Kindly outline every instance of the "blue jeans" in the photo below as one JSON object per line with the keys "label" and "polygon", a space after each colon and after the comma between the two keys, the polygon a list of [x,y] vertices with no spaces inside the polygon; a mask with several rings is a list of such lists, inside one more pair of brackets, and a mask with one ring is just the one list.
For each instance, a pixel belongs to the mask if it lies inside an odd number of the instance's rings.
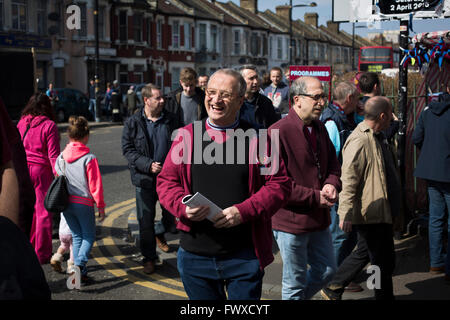
{"label": "blue jeans", "polygon": [[71,203],[64,212],[64,216],[72,233],[74,265],[81,267],[80,268],[82,276],[87,274],[87,270],[86,266],[91,249],[95,240],[96,233],[95,214],[94,207],[81,204]]}
{"label": "blue jeans", "polygon": [[446,219],[447,219],[447,230],[450,236],[450,183],[445,183],[434,181],[428,181],[429,207],[429,241],[430,261],[431,267],[441,267],[445,265],[445,271],[447,275],[450,275],[450,237],[448,237],[447,246],[447,256],[444,252],[443,236]]}
{"label": "blue jeans", "polygon": [[[228,295],[228,300],[260,300],[262,291],[262,280],[264,275],[264,271],[260,269],[259,261],[256,256],[253,249],[243,249],[242,251],[222,257],[210,257],[197,255],[189,252],[180,247],[177,256],[177,266],[186,292],[191,300],[226,300]],[[225,286],[227,290],[227,296],[225,293]]]}
{"label": "blue jeans", "polygon": [[89,110],[91,114],[92,114],[94,119],[96,118],[96,99],[89,99]]}
{"label": "blue jeans", "polygon": [[336,203],[330,210],[331,223],[329,227],[331,234],[337,266],[339,266],[342,262],[352,251],[355,247],[357,242],[357,236],[356,231],[353,230],[349,233],[343,231],[339,226],[339,216],[337,212],[338,208],[338,203]]}
{"label": "blue jeans", "polygon": [[299,234],[294,234],[273,230],[274,237],[277,242],[283,262],[282,289],[282,300],[306,300],[311,298],[324,286],[331,280],[335,273],[337,268],[329,229],[326,230]]}

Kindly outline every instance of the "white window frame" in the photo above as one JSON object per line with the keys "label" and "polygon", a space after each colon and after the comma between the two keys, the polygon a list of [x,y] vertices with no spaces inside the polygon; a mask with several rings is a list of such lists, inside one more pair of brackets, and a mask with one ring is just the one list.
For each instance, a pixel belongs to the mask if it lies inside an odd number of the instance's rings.
{"label": "white window frame", "polygon": [[[27,5],[27,0],[12,0],[11,3],[11,14],[12,20],[11,24],[12,30],[25,31],[27,30],[27,24],[28,26],[27,19],[28,14]],[[15,18],[14,13],[15,10],[17,10],[16,17],[17,18]],[[23,17],[20,12],[22,8],[23,12]],[[17,25],[15,25],[15,19],[16,19],[16,21]]]}
{"label": "white window frame", "polygon": [[[206,23],[199,23],[199,49],[200,51],[205,50],[207,50],[207,27]],[[203,28],[204,26],[204,30],[202,30]],[[204,40],[204,41],[202,40],[203,38]],[[203,42],[205,43],[202,43]]]}
{"label": "white window frame", "polygon": [[4,0],[0,0],[0,30],[3,30],[4,26]]}
{"label": "white window frame", "polygon": [[78,6],[80,7],[81,21],[81,28],[78,32],[78,37],[81,38],[86,38],[87,36],[87,4],[85,3],[79,3]]}
{"label": "white window frame", "polygon": [[213,24],[211,25],[210,26],[211,47],[211,51],[215,53],[218,52],[217,39],[218,41],[218,29],[217,25]]}
{"label": "white window frame", "polygon": [[104,6],[99,6],[98,18],[99,30],[99,39],[105,39],[106,35],[106,23],[105,25],[106,17],[105,19],[106,11],[106,7]]}
{"label": "white window frame", "polygon": [[184,46],[186,50],[191,50],[192,48],[192,32],[191,23],[185,22],[184,25]]}
{"label": "white window frame", "polygon": [[[119,33],[119,40],[122,42],[127,42],[128,38],[128,16],[127,11],[123,10],[119,11]],[[125,15],[125,24],[121,24],[121,16],[124,15]],[[124,36],[124,38],[121,37],[123,31],[125,31]]]}
{"label": "white window frame", "polygon": [[234,30],[233,33],[233,51],[235,55],[240,55],[241,53],[241,43],[240,30]]}
{"label": "white window frame", "polygon": [[162,30],[163,26],[162,25],[162,21],[161,19],[157,19],[156,24],[156,41],[157,49],[162,49]]}
{"label": "white window frame", "polygon": [[173,20],[172,23],[172,48],[175,49],[179,49],[180,47],[180,21],[178,20]]}
{"label": "white window frame", "polygon": [[[37,30],[36,30],[39,35],[46,35],[47,33],[47,1],[45,0],[38,0],[36,3],[36,22]],[[42,3],[43,7],[41,5]]]}
{"label": "white window frame", "polygon": [[171,78],[171,90],[174,90],[180,87],[179,81],[180,71],[181,73],[181,68],[179,67],[172,67]]}
{"label": "white window frame", "polygon": [[280,37],[277,37],[277,59],[282,59],[283,57],[283,41],[282,37],[278,36]]}
{"label": "white window frame", "polygon": [[139,12],[135,12],[133,16],[133,40],[138,43],[143,42],[143,23],[144,17],[143,13]]}

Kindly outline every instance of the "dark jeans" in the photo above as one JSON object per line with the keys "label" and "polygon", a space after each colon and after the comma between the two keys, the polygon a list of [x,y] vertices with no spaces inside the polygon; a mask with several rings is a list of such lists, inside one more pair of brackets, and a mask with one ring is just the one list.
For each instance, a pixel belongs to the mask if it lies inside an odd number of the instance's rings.
{"label": "dark jeans", "polygon": [[342,263],[339,267],[333,279],[328,287],[335,292],[342,294],[345,288],[364,268],[368,262],[380,268],[380,289],[375,289],[375,298],[378,300],[390,300],[394,299],[392,277],[395,265],[395,255],[393,237],[392,224],[379,223],[381,224],[354,225],[358,235],[357,249],[352,252]]}
{"label": "dark jeans", "polygon": [[136,187],[136,204],[137,218],[139,226],[139,238],[141,254],[143,255],[143,262],[145,262],[157,259],[156,248],[156,241],[155,236],[169,231],[173,232],[174,226],[174,221],[173,216],[162,207],[162,218],[161,222],[155,224],[156,204],[158,200],[158,196],[155,189],[147,189]]}
{"label": "dark jeans", "polygon": [[[450,276],[450,183],[446,183],[428,180],[429,208],[429,223],[428,227],[429,233],[429,243],[430,261],[431,267],[441,267],[445,265],[446,268],[445,273]],[[447,243],[444,243],[445,236],[444,235],[446,231],[449,235],[447,238]]]}
{"label": "dark jeans", "polygon": [[[185,289],[188,295],[190,300],[232,300],[260,300],[262,291],[262,280],[265,272],[260,269],[260,265],[253,248],[248,249],[244,249],[239,252],[222,257],[212,257],[202,256],[185,251],[182,247],[179,247],[177,258],[177,266]],[[225,286],[227,290],[227,296],[225,292]]]}
{"label": "dark jeans", "polygon": [[331,233],[334,250],[337,266],[339,266],[348,255],[352,252],[355,247],[357,243],[357,236],[356,231],[352,230],[351,232],[347,233],[342,230],[339,226],[339,216],[337,213],[338,207],[338,203],[335,203],[330,209],[331,223],[329,227]]}

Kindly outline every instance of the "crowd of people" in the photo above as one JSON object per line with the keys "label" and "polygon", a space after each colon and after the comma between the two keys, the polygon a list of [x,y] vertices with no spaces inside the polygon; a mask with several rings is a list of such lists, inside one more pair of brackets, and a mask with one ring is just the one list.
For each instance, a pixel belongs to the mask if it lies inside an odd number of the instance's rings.
{"label": "crowd of people", "polygon": [[[363,290],[353,280],[368,263],[380,267],[381,285],[374,290],[375,299],[391,300],[395,299],[392,278],[395,265],[394,234],[402,218],[401,184],[391,142],[399,126],[389,99],[381,96],[380,81],[376,73],[364,73],[357,84],[341,81],[333,87],[333,100],[329,102],[321,82],[313,77],[302,77],[284,84],[282,68],[272,67],[264,90],[256,66],[244,64],[239,70],[220,69],[210,76],[199,75],[191,68],[181,69],[179,81],[180,88],[165,95],[156,85],[148,84],[141,89],[143,105],[139,109],[133,87],[129,90],[127,115],[122,132],[122,152],[128,163],[132,183],[136,190],[136,211],[139,228],[139,241],[144,274],[154,274],[158,257],[157,248],[165,252],[172,250],[164,237],[167,232],[179,234],[177,265],[188,298],[195,300],[256,300],[261,298],[264,268],[273,262],[272,241],[276,241],[283,262],[282,277],[282,300],[308,300],[320,292],[324,299],[341,301],[343,292]],[[105,216],[102,179],[97,159],[87,146],[89,139],[89,123],[83,116],[70,116],[68,130],[69,142],[62,152],[49,94],[37,93],[30,98],[16,129],[1,115],[1,159],[0,228],[16,233],[18,243],[32,267],[24,279],[34,271],[35,282],[25,284],[25,279],[15,283],[28,288],[20,298],[35,297],[48,298],[50,294],[39,265],[50,263],[55,271],[62,272],[63,255],[70,252],[66,273],[74,274],[74,265],[80,269],[82,285],[91,282],[87,264],[95,236],[95,205],[101,222]],[[415,174],[429,183],[430,210],[429,217],[430,273],[445,273],[445,281],[450,282],[450,255],[446,255],[443,233],[450,208],[450,125],[450,83],[446,91],[421,114],[413,138],[415,144],[422,149]],[[69,205],[61,214],[59,248],[52,256],[52,215],[43,206],[46,191],[56,175],[65,175],[68,181]],[[186,205],[185,198],[199,193],[222,209],[214,214],[207,205]],[[116,81],[109,97],[113,109],[122,101],[113,97],[119,85]],[[155,221],[157,201],[162,209],[162,220]],[[33,198],[23,182],[29,181],[34,187]],[[33,209],[25,206],[31,197],[34,204]]]}

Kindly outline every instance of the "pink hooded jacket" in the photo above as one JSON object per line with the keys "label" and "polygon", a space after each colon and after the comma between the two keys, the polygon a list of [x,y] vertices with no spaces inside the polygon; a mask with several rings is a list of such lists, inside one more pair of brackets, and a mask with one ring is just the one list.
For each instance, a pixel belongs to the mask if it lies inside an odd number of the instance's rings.
{"label": "pink hooded jacket", "polygon": [[56,123],[45,116],[35,116],[27,115],[22,117],[17,126],[18,129],[22,138],[23,138],[29,124],[30,127],[23,142],[24,148],[25,148],[28,162],[38,164],[45,166],[51,167],[54,173],[54,166],[56,159],[60,153],[60,142],[58,130]]}

